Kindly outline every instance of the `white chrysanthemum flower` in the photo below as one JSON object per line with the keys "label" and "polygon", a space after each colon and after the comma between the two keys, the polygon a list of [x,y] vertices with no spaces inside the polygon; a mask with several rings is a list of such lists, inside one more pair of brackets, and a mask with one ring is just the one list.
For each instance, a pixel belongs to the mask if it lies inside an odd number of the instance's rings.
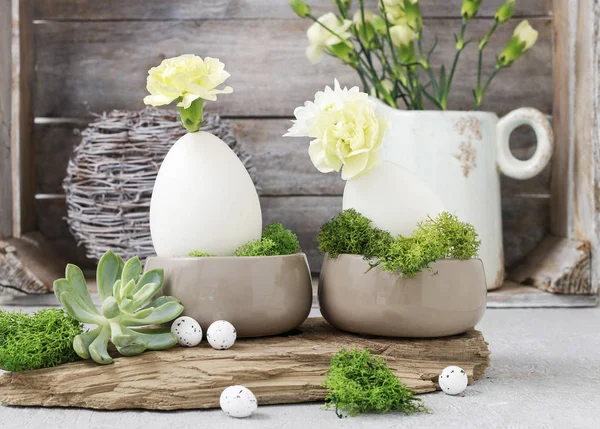
{"label": "white chrysanthemum flower", "polygon": [[385,133],[389,128],[389,120],[375,115],[375,105],[366,93],[360,92],[358,87],[342,89],[336,78],[333,90],[328,85],[324,91],[316,92],[314,102],[307,101],[304,106],[296,108],[294,114],[296,119],[285,136],[314,138],[310,143],[309,155],[316,168],[323,173],[342,170],[342,179],[349,180],[361,176],[368,172],[381,161],[379,152]]}

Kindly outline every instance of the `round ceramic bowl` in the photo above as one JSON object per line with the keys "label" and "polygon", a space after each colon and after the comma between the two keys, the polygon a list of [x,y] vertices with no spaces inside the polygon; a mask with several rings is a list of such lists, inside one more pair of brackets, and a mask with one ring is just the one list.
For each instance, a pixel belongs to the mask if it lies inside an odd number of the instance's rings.
{"label": "round ceramic bowl", "polygon": [[163,294],[177,297],[185,307],[184,314],[197,320],[205,331],[213,321],[225,319],[235,326],[238,337],[254,337],[281,334],[297,327],[308,317],[312,303],[312,289],[310,272],[305,254],[300,253],[292,255],[261,257],[202,257],[198,258],[150,257],[146,263],[146,269],[163,268],[165,273]]}
{"label": "round ceramic bowl", "polygon": [[485,311],[487,290],[483,265],[480,259],[460,260],[440,260],[432,264],[432,271],[423,271],[410,280],[377,268],[368,271],[369,265],[361,256],[343,254],[334,259],[326,257],[323,264],[319,284],[319,302],[322,315],[331,324],[339,329],[360,334],[396,337],[441,337],[463,333],[472,328],[480,321]]}

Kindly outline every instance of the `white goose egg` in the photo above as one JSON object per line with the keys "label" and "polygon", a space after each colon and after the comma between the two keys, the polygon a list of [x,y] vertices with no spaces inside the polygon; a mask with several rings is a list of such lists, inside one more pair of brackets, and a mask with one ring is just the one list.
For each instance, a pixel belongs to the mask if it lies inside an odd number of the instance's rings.
{"label": "white goose egg", "polygon": [[216,349],[228,349],[234,345],[237,337],[237,333],[235,328],[230,322],[223,320],[219,320],[212,323],[207,330],[206,337],[211,346]]}
{"label": "white goose egg", "polygon": [[440,375],[438,380],[441,390],[445,393],[451,395],[457,395],[465,391],[468,383],[468,377],[463,369],[457,366],[449,366],[444,369]]}
{"label": "white goose egg", "polygon": [[183,316],[176,319],[171,326],[171,331],[176,338],[179,345],[185,347],[192,347],[196,346],[201,342],[203,333],[199,323],[193,318],[187,316]]}
{"label": "white goose egg", "polygon": [[355,179],[348,180],[344,188],[343,205],[344,210],[352,208],[371,220],[374,226],[388,231],[394,236],[401,234],[409,237],[419,222],[425,220],[429,216],[434,217],[444,209],[440,198],[418,177],[406,169],[390,161],[384,161],[368,173]]}
{"label": "white goose egg", "polygon": [[220,407],[228,416],[239,418],[249,417],[257,408],[257,401],[255,395],[246,387],[239,385],[235,385],[226,388],[220,395]]}
{"label": "white goose egg", "polygon": [[217,137],[207,132],[201,132],[189,133],[180,138],[169,151],[162,164],[154,186],[150,208],[150,226],[152,241],[157,255],[167,257],[179,257],[188,255],[191,251],[196,250],[222,256],[232,255],[238,247],[249,241],[261,238],[262,226],[262,217],[259,198],[251,178],[243,164],[227,144]]}

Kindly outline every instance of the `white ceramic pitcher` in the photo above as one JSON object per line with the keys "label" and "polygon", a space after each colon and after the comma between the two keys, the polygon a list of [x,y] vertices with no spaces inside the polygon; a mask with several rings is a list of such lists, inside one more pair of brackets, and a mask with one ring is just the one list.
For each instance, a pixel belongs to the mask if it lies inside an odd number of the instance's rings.
{"label": "white ceramic pitcher", "polygon": [[[499,172],[516,179],[527,179],[539,174],[550,160],[553,149],[553,134],[551,126],[545,115],[533,108],[516,109],[500,119],[494,113],[475,111],[413,111],[397,110],[377,101],[377,111],[390,119],[391,127],[386,136],[382,150],[383,158],[394,162],[421,177],[441,199],[447,211],[453,212],[462,220],[473,224],[480,236],[482,243],[479,256],[483,261],[489,290],[501,287],[504,277],[504,266]],[[512,131],[520,125],[530,125],[536,133],[537,147],[532,158],[524,161],[513,157],[509,147],[509,138]]]}

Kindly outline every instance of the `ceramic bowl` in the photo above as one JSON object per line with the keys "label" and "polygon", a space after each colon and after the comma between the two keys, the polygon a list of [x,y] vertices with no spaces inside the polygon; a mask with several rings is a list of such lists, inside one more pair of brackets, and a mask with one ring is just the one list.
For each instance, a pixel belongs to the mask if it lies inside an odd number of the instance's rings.
{"label": "ceramic bowl", "polygon": [[305,254],[259,257],[202,257],[198,258],[150,257],[146,263],[146,269],[163,268],[165,273],[165,281],[162,294],[176,296],[185,307],[184,314],[197,320],[204,331],[216,320],[227,320],[235,326],[238,338],[265,336],[284,333],[297,327],[308,317],[312,303],[312,289],[310,272]]}
{"label": "ceramic bowl", "polygon": [[460,260],[440,260],[432,264],[432,271],[423,271],[414,278],[406,279],[378,268],[370,270],[367,262],[357,255],[340,255],[335,259],[326,257],[323,264],[319,284],[319,302],[322,316],[336,328],[354,333],[395,337],[441,337],[463,333],[472,328],[480,321],[485,311],[487,290],[483,265],[480,259]]}

